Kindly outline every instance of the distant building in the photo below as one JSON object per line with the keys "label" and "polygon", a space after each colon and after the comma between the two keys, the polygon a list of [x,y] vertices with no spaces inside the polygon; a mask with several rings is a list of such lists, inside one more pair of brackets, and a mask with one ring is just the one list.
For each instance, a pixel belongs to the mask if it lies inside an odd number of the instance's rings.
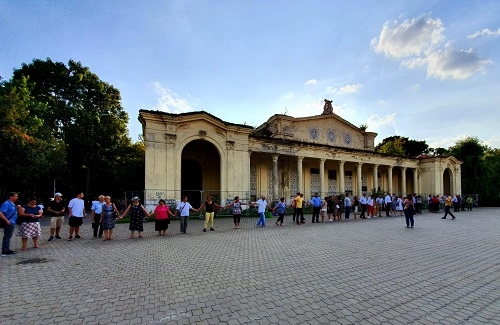
{"label": "distant building", "polygon": [[274,115],[258,128],[227,122],[204,111],[174,114],[157,111],[140,110],[139,119],[143,127],[143,134],[146,147],[145,203],[151,207],[161,198],[178,200],[185,194],[195,207],[209,194],[219,195],[223,203],[237,196],[244,200],[253,200],[265,194],[271,201],[280,197],[291,198],[297,192],[303,192],[307,198],[316,191],[322,196],[349,192],[353,195],[368,193],[373,189],[404,195],[408,193],[431,194],[461,194],[460,162],[452,156],[407,158],[375,153],[374,144],[376,133],[364,131],[333,113],[330,101],[325,100],[323,115],[297,118],[279,114]]}

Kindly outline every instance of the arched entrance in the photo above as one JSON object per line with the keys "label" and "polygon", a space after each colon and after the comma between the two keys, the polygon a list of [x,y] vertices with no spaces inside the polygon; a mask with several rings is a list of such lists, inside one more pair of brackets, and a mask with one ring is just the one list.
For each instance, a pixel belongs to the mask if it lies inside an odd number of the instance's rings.
{"label": "arched entrance", "polygon": [[447,195],[447,194],[451,195],[455,194],[453,192],[453,188],[452,175],[451,170],[448,168],[446,168],[443,175],[443,194]]}
{"label": "arched entrance", "polygon": [[183,148],[181,160],[181,196],[188,196],[188,200],[194,208],[198,208],[208,194],[220,194],[220,170],[221,162],[220,155],[216,147],[211,143],[205,140],[194,140],[189,143]]}

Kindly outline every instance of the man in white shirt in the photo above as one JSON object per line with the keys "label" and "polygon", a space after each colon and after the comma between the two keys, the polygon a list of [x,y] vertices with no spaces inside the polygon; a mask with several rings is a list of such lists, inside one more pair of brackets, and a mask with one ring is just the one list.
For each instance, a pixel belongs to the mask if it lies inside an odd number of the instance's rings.
{"label": "man in white shirt", "polygon": [[252,205],[257,205],[258,207],[258,213],[260,218],[259,219],[256,225],[257,227],[262,226],[260,227],[265,227],[265,216],[266,208],[267,208],[271,209],[266,200],[265,196],[261,196],[261,198],[254,204]]}
{"label": "man in white shirt", "polygon": [[367,202],[366,193],[363,193],[360,199],[361,209],[360,219],[361,218],[366,219],[366,215],[365,215],[367,207]]}
{"label": "man in white shirt", "polygon": [[349,196],[349,193],[346,193],[346,195],[344,199],[345,218],[345,220],[350,220],[349,217],[351,209],[351,200]]}
{"label": "man in white shirt", "polygon": [[199,211],[192,207],[188,201],[188,197],[187,196],[183,196],[180,203],[177,205],[176,210],[176,215],[179,215],[180,221],[180,233],[186,234],[188,221],[191,209],[193,211]]}
{"label": "man in white shirt", "polygon": [[391,208],[392,200],[392,199],[388,192],[384,200],[385,201],[385,205],[386,217],[390,217],[390,213],[389,213]]}
{"label": "man in white shirt", "polygon": [[380,196],[382,195],[379,195],[376,200],[377,208],[377,213],[375,213],[379,216],[377,217],[381,217],[381,213],[384,201],[384,199]]}
{"label": "man in white shirt", "polygon": [[79,192],[76,197],[71,200],[68,205],[69,213],[69,217],[70,235],[67,241],[71,241],[73,238],[73,232],[75,235],[75,239],[81,238],[79,235],[79,227],[83,224],[83,220],[86,216],[84,202],[83,200],[84,194],[83,192]]}

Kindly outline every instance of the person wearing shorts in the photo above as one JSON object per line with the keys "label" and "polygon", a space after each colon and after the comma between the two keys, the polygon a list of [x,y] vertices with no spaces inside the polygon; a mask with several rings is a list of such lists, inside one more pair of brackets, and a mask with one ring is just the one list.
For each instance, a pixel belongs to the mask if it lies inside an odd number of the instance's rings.
{"label": "person wearing shorts", "polygon": [[54,199],[49,204],[47,209],[51,216],[51,223],[50,236],[48,241],[52,241],[54,238],[61,239],[60,234],[60,230],[63,224],[64,220],[65,205],[62,201],[62,194],[58,192],[54,194]]}
{"label": "person wearing shorts", "polygon": [[83,199],[84,195],[84,192],[79,192],[76,197],[71,200],[68,205],[69,212],[70,218],[69,217],[70,235],[67,241],[71,241],[73,238],[73,234],[75,234],[75,238],[77,239],[81,238],[79,234],[79,229],[82,224],[85,217],[85,208]]}

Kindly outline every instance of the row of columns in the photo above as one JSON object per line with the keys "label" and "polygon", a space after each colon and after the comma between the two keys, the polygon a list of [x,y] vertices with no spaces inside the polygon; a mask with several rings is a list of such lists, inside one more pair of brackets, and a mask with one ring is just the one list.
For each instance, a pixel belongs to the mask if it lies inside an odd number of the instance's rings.
{"label": "row of columns", "polygon": [[[273,167],[273,192],[276,196],[279,190],[278,185],[278,162],[279,154],[272,155]],[[346,161],[341,160],[339,163],[339,193],[345,193],[345,175],[344,166]],[[325,193],[324,170],[326,159],[319,159],[320,167],[319,169],[320,173],[320,188],[321,194]],[[357,190],[358,194],[362,194],[362,169],[363,163],[358,161],[357,166],[357,184],[358,186]],[[298,156],[297,161],[298,179],[299,187],[303,182],[303,178],[302,167],[304,156]],[[402,175],[401,183],[402,187],[401,191],[403,195],[406,194],[406,171],[407,167],[400,167]],[[393,176],[393,167],[388,165],[388,191],[393,194],[393,188],[392,184]],[[375,164],[373,167],[373,178],[374,188],[378,188],[378,169],[379,165]],[[414,177],[414,191],[418,193],[418,176],[416,171],[413,173]]]}

